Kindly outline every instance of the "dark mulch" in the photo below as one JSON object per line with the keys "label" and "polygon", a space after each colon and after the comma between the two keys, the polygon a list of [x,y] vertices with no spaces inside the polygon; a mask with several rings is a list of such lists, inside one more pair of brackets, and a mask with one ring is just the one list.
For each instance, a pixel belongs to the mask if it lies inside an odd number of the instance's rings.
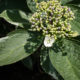
{"label": "dark mulch", "polygon": [[24,66],[21,62],[17,62],[17,63],[5,66],[1,67],[0,68],[0,80],[55,80],[53,79],[48,75],[43,73],[35,73],[35,72],[30,70]]}

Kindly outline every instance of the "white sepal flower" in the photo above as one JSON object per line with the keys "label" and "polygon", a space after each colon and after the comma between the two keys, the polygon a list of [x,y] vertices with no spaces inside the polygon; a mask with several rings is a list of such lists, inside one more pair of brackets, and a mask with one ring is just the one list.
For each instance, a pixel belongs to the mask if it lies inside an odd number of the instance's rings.
{"label": "white sepal flower", "polygon": [[47,47],[52,47],[52,46],[55,41],[54,37],[52,36],[46,35],[44,41],[44,46]]}

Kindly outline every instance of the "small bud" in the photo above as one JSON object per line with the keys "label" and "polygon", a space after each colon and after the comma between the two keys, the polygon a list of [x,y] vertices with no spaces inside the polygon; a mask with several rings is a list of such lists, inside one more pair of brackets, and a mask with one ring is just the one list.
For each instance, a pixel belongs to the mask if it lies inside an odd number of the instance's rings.
{"label": "small bud", "polygon": [[58,30],[62,29],[60,28],[62,27],[58,27]]}
{"label": "small bud", "polygon": [[67,32],[65,35],[68,37],[68,36]]}
{"label": "small bud", "polygon": [[37,21],[38,21],[37,17],[36,20]]}
{"label": "small bud", "polygon": [[54,7],[52,7],[52,10],[54,10]]}
{"label": "small bud", "polygon": [[69,13],[71,10],[69,7],[68,9]]}
{"label": "small bud", "polygon": [[32,29],[34,26],[35,25],[31,25]]}

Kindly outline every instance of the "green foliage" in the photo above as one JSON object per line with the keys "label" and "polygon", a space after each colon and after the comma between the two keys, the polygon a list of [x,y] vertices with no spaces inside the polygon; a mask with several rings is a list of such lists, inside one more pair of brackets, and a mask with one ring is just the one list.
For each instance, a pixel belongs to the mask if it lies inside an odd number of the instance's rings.
{"label": "green foliage", "polygon": [[63,76],[64,80],[80,80],[80,50],[79,52],[80,48],[80,42],[78,39],[76,42],[75,38],[73,42],[73,40],[63,40],[63,45],[59,47],[58,44],[56,44],[52,47],[54,48],[49,51],[49,56],[53,66],[54,66],[59,73]]}
{"label": "green foliage", "polygon": [[71,22],[72,28],[74,31],[77,30],[79,34],[80,32],[80,8],[78,6],[72,5],[67,5],[70,6],[75,15],[75,19]]}
{"label": "green foliage", "polygon": [[[25,26],[21,23],[29,23],[27,19],[28,19],[28,15],[26,14],[30,13],[31,13],[31,12],[26,4],[26,0],[21,0],[23,1],[18,0],[14,1],[15,0],[1,0],[1,1],[0,5],[1,3],[0,8],[0,14],[1,12],[0,17],[2,17],[3,18],[10,23],[15,25],[18,26],[24,27]],[[15,6],[14,7],[14,5],[15,5]],[[26,18],[26,19],[25,20],[25,18]]]}
{"label": "green foliage", "polygon": [[61,0],[61,2],[64,6],[67,2],[68,3],[72,1],[74,0]]}
{"label": "green foliage", "polygon": [[50,60],[49,55],[49,49],[45,48],[44,47],[41,51],[40,59],[40,63],[44,71],[55,78],[57,80],[63,80],[63,79],[53,66]]}
{"label": "green foliage", "polygon": [[[41,38],[36,34],[37,35],[32,34],[31,32],[27,32],[24,30],[18,30],[16,31],[15,31],[11,33],[6,37],[8,38],[4,38],[0,39],[0,66],[7,65],[18,61],[24,58],[25,58],[31,54],[34,53],[34,50],[35,52],[40,45],[41,44]],[[36,39],[39,38],[40,38],[40,39]]]}
{"label": "green foliage", "polygon": [[36,10],[36,3],[32,0],[26,0],[28,6],[32,12],[35,12]]}
{"label": "green foliage", "polygon": [[[13,31],[12,29],[11,31],[8,35],[7,33],[6,36],[2,38],[0,38],[0,66],[8,65],[14,63],[18,61],[23,60],[24,65],[26,64],[27,67],[31,69],[33,69],[33,62],[35,62],[37,61],[37,56],[40,57],[40,64],[43,70],[43,71],[52,76],[57,80],[80,80],[80,1],[78,0],[61,0],[62,5],[70,7],[73,12],[74,12],[75,18],[73,21],[71,21],[72,28],[73,30],[78,32],[79,34],[79,36],[72,38],[73,37],[69,38],[63,39],[58,39],[56,40],[51,48],[45,48],[43,44],[44,37],[46,37],[42,35],[41,31],[39,32],[31,32],[31,26],[30,19],[34,12],[36,12],[36,3],[32,0],[15,0],[17,1],[11,0],[0,0],[0,19],[2,18],[12,25],[15,25],[15,30]],[[35,53],[37,53],[36,55],[36,59],[33,60],[35,61],[32,61],[32,57],[31,55],[32,53],[35,57]],[[9,26],[3,23],[4,26],[0,25],[1,28],[1,26],[4,27],[6,25],[6,28],[9,27]],[[48,0],[37,0],[39,2],[46,1]],[[0,36],[2,30],[0,28]],[[27,58],[24,60],[22,59]],[[11,27],[10,28],[11,30]],[[39,53],[41,54],[38,54]]]}
{"label": "green foliage", "polygon": [[3,11],[0,15],[0,17],[4,18],[4,19],[10,23],[15,25],[18,26],[24,27],[23,24],[26,24],[26,26],[28,22],[29,24],[29,19],[30,15],[28,15],[24,12],[20,10],[7,10]]}
{"label": "green foliage", "polygon": [[17,1],[11,0],[0,0],[0,13],[5,10],[10,9],[11,10],[15,9],[25,11],[27,13],[31,12],[30,11],[27,5],[26,4],[26,0],[15,0]]}

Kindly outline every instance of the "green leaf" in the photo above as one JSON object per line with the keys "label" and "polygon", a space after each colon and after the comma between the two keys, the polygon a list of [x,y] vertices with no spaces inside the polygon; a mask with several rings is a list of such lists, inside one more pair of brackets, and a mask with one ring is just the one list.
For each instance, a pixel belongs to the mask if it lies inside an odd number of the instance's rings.
{"label": "green leaf", "polygon": [[24,30],[19,30],[15,31],[11,33],[5,38],[2,39],[1,37],[0,42],[0,66],[11,64],[23,59],[27,57],[33,53],[34,53],[34,50],[35,52],[40,45],[41,45],[42,39],[39,35],[40,34],[36,34],[31,32],[27,32]]}
{"label": "green leaf", "polygon": [[3,11],[0,15],[0,17],[4,18],[4,19],[10,23],[15,25],[18,26],[22,26],[23,28],[23,24],[27,24],[25,25],[29,24],[29,19],[31,15],[28,15],[24,12],[20,10],[7,10]]}
{"label": "green leaf", "polygon": [[26,3],[26,0],[15,0],[17,1],[11,0],[0,0],[0,13],[5,10],[10,9],[11,10],[15,9],[24,11],[28,13],[29,11],[30,13],[30,11]]}
{"label": "green leaf", "polygon": [[67,4],[72,4],[77,6],[80,7],[80,0],[70,0],[72,1]]}
{"label": "green leaf", "polygon": [[64,79],[65,80],[80,80],[80,41],[75,39],[69,40],[65,39],[64,41],[63,39],[62,46],[58,45],[62,43],[60,42],[59,42],[55,44],[54,44],[53,48],[49,51],[49,55],[51,62],[53,66],[54,67],[55,67],[57,71],[61,74]]}
{"label": "green leaf", "polygon": [[54,77],[52,78],[55,78],[57,80],[63,80],[63,79],[52,65],[52,64],[49,58],[49,50],[47,48],[43,48],[41,51],[40,58],[40,63],[44,71],[50,75]]}
{"label": "green leaf", "polygon": [[64,5],[72,1],[73,0],[61,0],[61,3]]}
{"label": "green leaf", "polygon": [[71,21],[72,28],[73,30],[78,32],[80,35],[80,8],[76,6],[72,5],[68,5],[70,8],[71,6],[72,11],[74,12],[75,18],[73,21]]}
{"label": "green leaf", "polygon": [[32,0],[26,0],[28,6],[31,11],[34,12],[36,11],[36,3]]}

